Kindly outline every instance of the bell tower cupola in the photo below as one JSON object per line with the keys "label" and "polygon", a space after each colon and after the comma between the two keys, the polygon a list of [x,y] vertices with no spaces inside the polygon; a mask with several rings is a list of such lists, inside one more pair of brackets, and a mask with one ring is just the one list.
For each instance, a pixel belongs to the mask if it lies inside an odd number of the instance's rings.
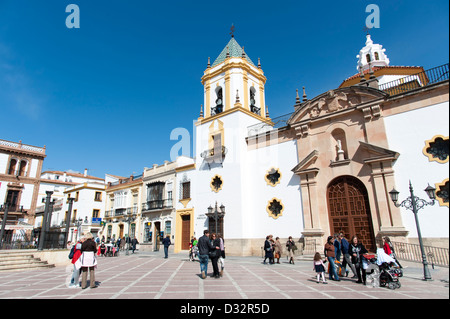
{"label": "bell tower cupola", "polygon": [[238,110],[245,112],[253,116],[266,120],[266,111],[264,87],[266,80],[259,59],[257,65],[252,61],[245,51],[244,47],[240,46],[232,34],[229,41],[212,64],[209,57],[207,67],[201,80],[204,87],[204,111],[200,118],[206,120],[213,116],[218,117],[225,115]]}
{"label": "bell tower cupola", "polygon": [[367,33],[365,45],[360,51],[359,55],[356,56],[358,60],[357,67],[358,72],[365,71],[372,67],[382,67],[389,66],[390,61],[389,60],[385,53],[386,49],[385,49],[379,44],[374,44],[369,33],[368,35]]}

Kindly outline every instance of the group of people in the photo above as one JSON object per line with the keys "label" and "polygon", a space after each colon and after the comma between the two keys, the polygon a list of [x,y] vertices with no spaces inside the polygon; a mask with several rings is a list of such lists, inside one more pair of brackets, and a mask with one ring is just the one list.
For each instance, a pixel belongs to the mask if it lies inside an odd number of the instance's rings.
{"label": "group of people", "polygon": [[[205,230],[203,236],[199,238],[196,244],[198,249],[198,259],[199,257],[201,275],[202,279],[206,279],[207,275],[208,265],[210,259],[213,267],[213,273],[212,277],[217,278],[215,279],[222,277],[225,265],[225,249],[223,237],[218,234],[214,233],[209,234],[209,230]],[[219,262],[220,264],[220,271],[219,268]]]}
{"label": "group of people", "polygon": [[82,275],[81,286],[82,290],[87,288],[87,273],[89,270],[90,288],[95,288],[97,287],[95,279],[95,269],[97,265],[97,259],[96,255],[97,251],[97,245],[94,239],[92,234],[89,232],[82,235],[80,239],[74,245],[71,250],[69,256],[73,265],[73,270],[71,280],[69,286],[71,288],[75,288],[79,287],[79,281],[80,271]]}
{"label": "group of people", "polygon": [[[274,241],[273,235],[267,235],[264,243],[264,247],[265,257],[263,263],[266,264],[266,260],[269,259],[269,264],[274,264],[276,258],[279,265],[283,249],[279,237],[276,237]],[[288,252],[288,258],[290,264],[294,264],[294,252],[298,249],[294,241],[290,235],[285,245]]]}
{"label": "group of people", "polygon": [[113,256],[117,256],[116,252],[120,251],[124,251],[125,244],[126,242],[128,246],[127,249],[132,251],[133,254],[137,248],[137,244],[140,244],[135,236],[132,240],[128,237],[122,239],[120,238],[119,237],[117,241],[110,241],[110,243],[105,243],[103,239],[102,240],[101,245],[99,242],[97,237],[96,243],[99,244],[98,251],[98,255],[106,256],[108,252],[110,252],[109,250],[111,250],[111,254]]}
{"label": "group of people", "polygon": [[[368,265],[365,255],[369,252],[356,235],[351,238],[350,242],[346,239],[344,234],[341,232],[339,233],[328,237],[324,249],[324,254],[326,258],[325,262],[323,261],[320,253],[316,251],[314,258],[313,266],[317,276],[317,283],[319,283],[321,278],[323,283],[326,284],[325,275],[325,263],[329,261],[329,280],[340,281],[338,270],[336,263],[340,265],[341,277],[343,273],[347,277],[350,271],[346,269],[348,264],[353,274],[353,278],[357,278],[356,283],[361,283],[366,285],[366,269]],[[393,246],[388,237],[384,237],[384,252],[394,258],[398,266],[401,267],[397,260],[393,251]],[[343,259],[341,264],[341,255]]]}

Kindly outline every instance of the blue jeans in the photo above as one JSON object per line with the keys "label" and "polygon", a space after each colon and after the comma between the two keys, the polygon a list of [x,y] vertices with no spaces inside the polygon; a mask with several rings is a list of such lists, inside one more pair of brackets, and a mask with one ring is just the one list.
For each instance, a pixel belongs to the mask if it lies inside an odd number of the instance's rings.
{"label": "blue jeans", "polygon": [[169,247],[168,246],[164,246],[164,250],[165,258],[168,258],[168,251]]}
{"label": "blue jeans", "polygon": [[74,263],[73,268],[73,270],[70,285],[74,285],[78,287],[79,285],[80,269],[77,270]]}
{"label": "blue jeans", "polygon": [[335,263],[335,258],[333,257],[327,257],[327,261],[328,260],[330,264],[329,279],[331,280],[333,276],[335,280],[340,280],[337,273]]}
{"label": "blue jeans", "polygon": [[200,269],[205,272],[205,275],[207,275],[207,270],[208,266],[209,256],[207,255],[199,255]]}

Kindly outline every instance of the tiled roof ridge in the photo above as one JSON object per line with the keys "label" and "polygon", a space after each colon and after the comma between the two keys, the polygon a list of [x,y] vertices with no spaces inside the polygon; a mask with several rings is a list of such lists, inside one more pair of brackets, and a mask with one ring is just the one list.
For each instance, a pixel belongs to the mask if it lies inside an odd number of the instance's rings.
{"label": "tiled roof ridge", "polygon": [[[242,48],[237,42],[233,36],[221,52],[214,62],[211,66],[212,67],[213,67],[225,61],[225,60],[227,56],[227,50],[230,57],[242,57],[243,50]],[[255,65],[247,54],[245,54],[245,57],[248,62],[254,66],[256,66]]]}

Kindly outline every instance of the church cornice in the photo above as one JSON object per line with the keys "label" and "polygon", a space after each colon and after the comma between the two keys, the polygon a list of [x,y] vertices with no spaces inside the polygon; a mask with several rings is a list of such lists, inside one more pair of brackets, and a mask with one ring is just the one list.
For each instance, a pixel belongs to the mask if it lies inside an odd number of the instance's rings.
{"label": "church cornice", "polygon": [[206,81],[210,80],[215,77],[223,73],[232,69],[239,68],[245,71],[255,77],[259,80],[265,84],[267,79],[264,75],[262,69],[257,69],[253,67],[243,58],[236,57],[226,59],[224,63],[220,64],[214,68],[205,70],[204,74],[201,79],[201,83],[205,86]]}
{"label": "church cornice", "polygon": [[197,126],[213,121],[217,119],[233,113],[239,111],[244,113],[259,120],[272,126],[274,125],[270,118],[265,118],[249,111],[240,106],[235,106],[230,109],[227,110],[215,115],[204,118],[199,118],[195,124]]}

